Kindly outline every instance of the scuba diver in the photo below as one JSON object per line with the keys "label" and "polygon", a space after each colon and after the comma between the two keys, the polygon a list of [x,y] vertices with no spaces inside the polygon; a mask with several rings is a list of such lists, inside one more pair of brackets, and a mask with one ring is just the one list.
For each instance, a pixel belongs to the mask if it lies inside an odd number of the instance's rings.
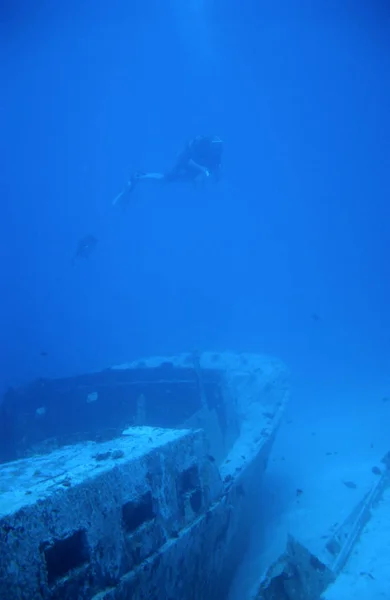
{"label": "scuba diver", "polygon": [[197,136],[189,142],[179,155],[175,165],[171,170],[165,173],[157,172],[135,172],[131,177],[125,189],[114,199],[113,204],[114,205],[121,201],[131,193],[139,182],[146,180],[151,180],[165,183],[184,182],[196,183],[205,178],[212,176],[218,180],[220,171],[223,146],[222,140],[216,136]]}

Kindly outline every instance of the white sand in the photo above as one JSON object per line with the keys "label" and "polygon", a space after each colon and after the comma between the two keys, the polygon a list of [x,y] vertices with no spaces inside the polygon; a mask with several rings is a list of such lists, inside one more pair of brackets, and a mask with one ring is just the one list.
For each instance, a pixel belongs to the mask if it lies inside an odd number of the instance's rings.
{"label": "white sand", "polygon": [[[379,389],[372,391],[368,389],[343,394],[338,398],[325,392],[314,400],[307,398],[291,402],[284,424],[278,435],[267,472],[262,483],[264,501],[259,509],[258,521],[251,550],[237,577],[228,600],[241,600],[251,598],[261,575],[267,568],[284,550],[288,532],[292,533],[315,551],[319,545],[325,545],[327,535],[336,529],[375,482],[377,477],[371,470],[373,466],[383,467],[379,461],[390,448],[389,424],[390,420],[390,402],[381,401],[386,391]],[[345,570],[348,583],[343,596],[334,595],[328,600],[345,599],[352,590],[349,586],[351,578],[357,578],[361,585],[377,584],[378,590],[385,576],[379,575],[381,562],[377,561],[378,579],[359,575],[360,572],[371,572],[375,578],[369,556],[363,547],[359,550],[360,562],[351,558]],[[375,549],[375,543],[381,548],[383,564],[387,564],[390,578],[390,514],[383,508],[384,513],[389,514],[389,526],[385,528],[372,522],[369,545],[374,556],[380,551]],[[371,596],[356,596],[356,600],[384,597],[377,592]],[[347,488],[342,481],[354,481],[356,489]],[[297,497],[297,489],[302,490],[302,494]],[[390,599],[390,583],[387,588]],[[378,523],[385,519],[382,515]]]}

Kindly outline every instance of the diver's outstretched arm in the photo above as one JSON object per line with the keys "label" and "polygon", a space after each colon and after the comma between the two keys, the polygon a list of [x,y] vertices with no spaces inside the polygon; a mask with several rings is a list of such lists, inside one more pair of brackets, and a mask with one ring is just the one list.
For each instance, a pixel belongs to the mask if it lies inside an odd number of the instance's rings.
{"label": "diver's outstretched arm", "polygon": [[161,181],[165,180],[165,174],[158,172],[149,172],[147,173],[140,173],[136,175],[136,177],[137,181],[144,180],[148,180]]}

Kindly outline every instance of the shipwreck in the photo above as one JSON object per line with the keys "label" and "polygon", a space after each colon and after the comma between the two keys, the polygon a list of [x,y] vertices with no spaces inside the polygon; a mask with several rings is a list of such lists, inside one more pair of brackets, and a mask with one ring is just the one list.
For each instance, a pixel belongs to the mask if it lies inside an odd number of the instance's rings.
{"label": "shipwreck", "polygon": [[233,575],[248,542],[253,514],[260,509],[260,481],[289,396],[288,370],[279,360],[257,354],[210,353],[186,354],[173,357],[155,357],[118,366],[98,372],[55,380],[39,380],[6,393],[0,409],[0,597],[9,600],[146,600],[204,600],[225,598]]}

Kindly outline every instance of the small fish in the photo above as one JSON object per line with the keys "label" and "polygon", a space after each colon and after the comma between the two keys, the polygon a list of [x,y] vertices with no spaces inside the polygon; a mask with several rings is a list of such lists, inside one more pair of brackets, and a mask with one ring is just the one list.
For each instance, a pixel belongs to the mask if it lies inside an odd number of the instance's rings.
{"label": "small fish", "polygon": [[72,266],[74,266],[77,260],[83,258],[88,258],[94,250],[96,246],[98,241],[96,237],[92,235],[87,235],[81,239],[78,243],[77,248],[72,260]]}
{"label": "small fish", "polygon": [[43,350],[43,351],[40,352],[40,356],[42,357],[46,357],[48,356],[48,352]]}
{"label": "small fish", "polygon": [[357,487],[356,483],[352,481],[343,481],[343,483],[347,488],[352,489],[356,489]]}
{"label": "small fish", "polygon": [[321,316],[314,312],[311,315],[311,319],[316,322],[322,321],[321,320]]}

